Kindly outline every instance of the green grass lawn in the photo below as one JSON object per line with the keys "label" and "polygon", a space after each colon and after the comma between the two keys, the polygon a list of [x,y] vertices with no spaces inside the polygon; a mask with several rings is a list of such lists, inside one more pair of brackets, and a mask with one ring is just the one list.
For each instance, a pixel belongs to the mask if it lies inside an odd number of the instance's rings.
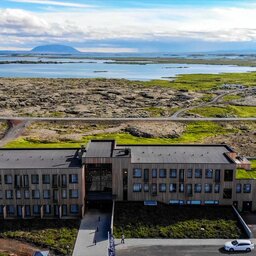
{"label": "green grass lawn", "polygon": [[175,89],[180,90],[202,91],[215,89],[219,88],[224,84],[241,84],[245,86],[255,86],[256,79],[256,75],[255,71],[250,73],[236,73],[214,74],[192,74],[178,75],[173,81],[161,80],[154,80],[143,82],[138,83],[145,86],[155,86],[166,87]]}
{"label": "green grass lawn", "polygon": [[[8,148],[62,148],[60,147],[69,148],[79,148],[82,144],[86,144],[89,140],[94,139],[115,139],[118,144],[162,144],[185,143],[202,143],[205,138],[212,137],[219,135],[232,133],[236,131],[235,129],[230,129],[222,127],[219,123],[211,122],[205,122],[200,121],[196,122],[192,122],[187,124],[185,130],[180,137],[176,138],[150,138],[136,137],[130,134],[126,133],[121,133],[101,134],[93,136],[85,136],[81,142],[74,141],[66,142],[45,143],[45,142],[38,140],[30,140],[23,137],[17,139],[9,143],[4,147]],[[161,125],[161,123],[158,124]]]}
{"label": "green grass lawn", "polygon": [[66,246],[68,245],[72,251],[73,250],[79,228],[80,220],[58,220],[32,219],[30,220],[0,220],[0,237],[14,239],[24,241],[41,247],[48,248],[53,251],[58,255],[66,255]]}
{"label": "green grass lawn", "polygon": [[216,107],[201,107],[193,109],[188,112],[192,113],[197,114],[204,117],[232,117],[230,116],[239,117],[245,117],[243,118],[252,117],[256,117],[256,107],[246,106],[238,106],[228,105],[230,106]]}
{"label": "green grass lawn", "polygon": [[201,207],[197,206],[173,206],[158,203],[158,207],[150,206],[144,206],[142,202],[117,202],[115,206],[114,225],[114,235],[118,238],[120,238],[123,231],[126,238],[205,238],[235,238],[244,237],[244,234],[240,227],[231,207],[210,207],[205,206]]}
{"label": "green grass lawn", "polygon": [[225,102],[227,102],[240,99],[243,97],[240,95],[226,95],[221,99]]}
{"label": "green grass lawn", "polygon": [[250,160],[251,164],[251,170],[249,171],[244,170],[246,169],[237,169],[236,174],[236,179],[256,179],[256,160]]}

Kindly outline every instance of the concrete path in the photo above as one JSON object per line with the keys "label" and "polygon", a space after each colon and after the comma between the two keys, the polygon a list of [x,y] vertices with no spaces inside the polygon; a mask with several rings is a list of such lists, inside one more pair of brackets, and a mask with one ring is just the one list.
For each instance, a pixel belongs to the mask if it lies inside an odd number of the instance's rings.
{"label": "concrete path", "polygon": [[[84,217],[81,222],[78,234],[73,253],[73,256],[107,256],[108,236],[108,231],[110,230],[111,214],[102,213],[98,210],[89,210]],[[99,231],[96,233],[97,225]],[[96,239],[96,246],[94,243],[94,239]],[[98,220],[100,215],[100,221]]]}

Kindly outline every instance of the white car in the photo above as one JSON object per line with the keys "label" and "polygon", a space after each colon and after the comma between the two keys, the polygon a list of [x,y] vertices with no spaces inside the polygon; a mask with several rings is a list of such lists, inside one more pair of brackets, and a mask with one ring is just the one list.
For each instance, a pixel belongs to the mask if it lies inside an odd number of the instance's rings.
{"label": "white car", "polygon": [[236,251],[245,251],[249,252],[254,249],[254,244],[249,240],[233,240],[235,241],[226,242],[224,248],[227,251],[231,251],[229,252]]}

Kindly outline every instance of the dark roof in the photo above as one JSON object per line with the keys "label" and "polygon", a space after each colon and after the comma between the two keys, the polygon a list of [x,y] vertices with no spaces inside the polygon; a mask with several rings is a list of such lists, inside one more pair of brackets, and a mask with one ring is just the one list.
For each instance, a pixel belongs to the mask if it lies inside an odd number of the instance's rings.
{"label": "dark roof", "polygon": [[81,161],[78,157],[78,153],[79,149],[0,149],[0,169],[18,169],[27,168],[25,169],[34,168],[32,169],[39,168],[72,168],[81,167]]}
{"label": "dark roof", "polygon": [[84,153],[84,157],[103,157],[109,158],[107,157],[112,157],[112,153],[115,147],[115,141],[113,140],[91,140],[87,145],[85,155]]}
{"label": "dark roof", "polygon": [[226,153],[233,151],[226,145],[184,145],[180,144],[178,145],[118,145],[115,149],[129,148],[131,152],[131,163],[185,163],[221,163],[219,164],[234,163],[231,159],[226,156]]}

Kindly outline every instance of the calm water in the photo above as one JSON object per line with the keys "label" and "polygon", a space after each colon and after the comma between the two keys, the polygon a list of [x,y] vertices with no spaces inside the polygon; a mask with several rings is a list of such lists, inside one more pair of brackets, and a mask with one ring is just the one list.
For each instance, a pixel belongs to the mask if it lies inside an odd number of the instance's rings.
{"label": "calm water", "polygon": [[[97,77],[102,78],[123,78],[131,80],[141,80],[166,79],[181,74],[203,74],[234,73],[256,71],[256,67],[245,67],[222,65],[183,64],[149,64],[145,65],[131,64],[106,64],[105,62],[110,60],[102,60],[88,59],[84,60],[68,58],[67,59],[28,57],[24,58],[21,60],[27,60],[58,61],[71,61],[77,63],[51,64],[4,64],[0,65],[0,77],[23,77],[46,78],[93,78]],[[16,57],[0,57],[0,61],[6,60],[13,61],[22,59]],[[86,63],[78,63],[81,61]]]}

